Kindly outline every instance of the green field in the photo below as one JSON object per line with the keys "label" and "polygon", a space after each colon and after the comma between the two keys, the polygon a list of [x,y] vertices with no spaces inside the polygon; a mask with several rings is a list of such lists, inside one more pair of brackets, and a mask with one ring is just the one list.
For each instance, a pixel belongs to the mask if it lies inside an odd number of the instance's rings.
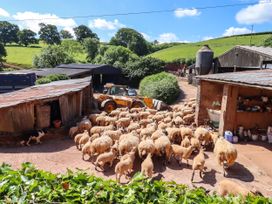
{"label": "green field", "polygon": [[[171,61],[175,59],[182,58],[194,58],[198,49],[200,49],[204,44],[208,44],[213,51],[214,51],[215,55],[216,56],[220,55],[237,45],[250,45],[250,40],[251,36],[231,36],[233,37],[220,38],[204,41],[193,43],[183,44],[164,49],[151,54],[150,56],[166,61]],[[253,35],[251,40],[251,44],[256,46],[260,46],[263,45],[264,40],[265,40],[272,35],[270,34],[261,34],[257,35]]]}

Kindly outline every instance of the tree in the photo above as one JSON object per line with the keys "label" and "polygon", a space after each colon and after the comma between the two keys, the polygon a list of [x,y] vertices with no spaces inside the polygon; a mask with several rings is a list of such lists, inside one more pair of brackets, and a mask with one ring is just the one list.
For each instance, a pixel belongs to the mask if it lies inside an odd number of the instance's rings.
{"label": "tree", "polygon": [[94,59],[98,52],[99,42],[96,38],[86,38],[84,39],[83,40],[83,45],[87,53],[87,57],[88,61],[92,61]]}
{"label": "tree", "polygon": [[0,68],[3,64],[4,60],[3,58],[7,56],[7,53],[5,48],[3,44],[1,42],[0,44]]}
{"label": "tree", "polygon": [[2,42],[5,46],[7,42],[8,43],[13,43],[13,42],[17,43],[18,41],[17,32],[19,31],[19,27],[17,25],[9,23],[10,22],[4,21],[0,21],[0,42]]}
{"label": "tree", "polygon": [[93,33],[91,29],[84,25],[80,25],[80,26],[74,28],[75,35],[77,40],[81,42],[82,42],[84,38],[95,38],[99,40],[99,39],[96,33]]}
{"label": "tree", "polygon": [[40,31],[37,33],[40,35],[40,39],[44,41],[46,43],[51,45],[56,44],[60,44],[61,42],[60,34],[59,33],[56,26],[55,25],[40,23]]}
{"label": "tree", "polygon": [[118,30],[118,31],[115,35],[110,41],[110,44],[115,45],[119,45],[125,47],[129,49],[138,55],[143,56],[141,55],[146,55],[148,52],[148,47],[147,42],[142,35],[142,34],[133,29],[127,28],[122,28]]}
{"label": "tree", "polygon": [[42,49],[41,53],[40,54],[35,56],[33,60],[33,65],[38,68],[43,68],[48,67],[46,68],[55,67],[60,64],[66,64],[75,62],[75,60],[67,53],[65,51],[62,47],[58,46],[49,46],[47,47]]}
{"label": "tree", "polygon": [[268,47],[272,47],[272,36],[270,37],[268,37],[264,42],[264,46]]}
{"label": "tree", "polygon": [[73,38],[72,34],[68,31],[66,30],[61,30],[60,33],[61,38],[64,39],[69,39]]}
{"label": "tree", "polygon": [[19,43],[22,44],[27,47],[30,44],[37,44],[38,42],[39,41],[35,38],[36,34],[36,33],[31,30],[28,29],[24,29],[22,30],[17,33],[18,37]]}

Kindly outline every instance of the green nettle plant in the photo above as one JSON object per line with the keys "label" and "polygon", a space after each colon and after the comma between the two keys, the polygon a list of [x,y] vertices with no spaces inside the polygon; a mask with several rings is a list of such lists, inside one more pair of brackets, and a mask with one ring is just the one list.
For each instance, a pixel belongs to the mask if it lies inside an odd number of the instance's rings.
{"label": "green nettle plant", "polygon": [[210,195],[202,188],[190,189],[185,185],[172,182],[165,182],[161,180],[152,180],[144,178],[141,174],[137,173],[128,184],[122,185],[112,180],[105,180],[101,178],[90,175],[82,171],[73,172],[68,169],[66,174],[55,174],[41,170],[36,169],[31,163],[23,163],[21,168],[17,170],[13,170],[9,164],[2,164],[0,167],[0,198],[2,203],[95,203],[99,204],[108,203],[153,203],[157,204],[162,203],[174,204],[179,203],[202,204],[228,204],[232,203],[237,204],[243,203],[248,204],[255,203],[261,204],[272,203],[272,199],[258,196],[248,196],[245,198],[231,196],[224,198],[214,194]]}

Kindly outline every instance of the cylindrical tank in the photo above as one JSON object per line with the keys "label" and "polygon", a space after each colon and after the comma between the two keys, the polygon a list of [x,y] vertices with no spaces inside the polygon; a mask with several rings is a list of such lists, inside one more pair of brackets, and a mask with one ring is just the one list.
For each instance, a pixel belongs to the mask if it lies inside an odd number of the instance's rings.
{"label": "cylindrical tank", "polygon": [[204,45],[200,50],[199,49],[196,55],[196,63],[195,65],[197,72],[198,75],[204,75],[209,73],[212,67],[214,52],[210,49],[208,45]]}

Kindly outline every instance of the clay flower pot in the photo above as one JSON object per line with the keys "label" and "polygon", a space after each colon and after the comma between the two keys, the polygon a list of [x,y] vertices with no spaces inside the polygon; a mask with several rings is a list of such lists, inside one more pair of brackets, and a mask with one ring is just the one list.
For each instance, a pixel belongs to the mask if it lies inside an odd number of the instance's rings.
{"label": "clay flower pot", "polygon": [[60,128],[61,124],[61,120],[54,120],[53,123],[55,128]]}

